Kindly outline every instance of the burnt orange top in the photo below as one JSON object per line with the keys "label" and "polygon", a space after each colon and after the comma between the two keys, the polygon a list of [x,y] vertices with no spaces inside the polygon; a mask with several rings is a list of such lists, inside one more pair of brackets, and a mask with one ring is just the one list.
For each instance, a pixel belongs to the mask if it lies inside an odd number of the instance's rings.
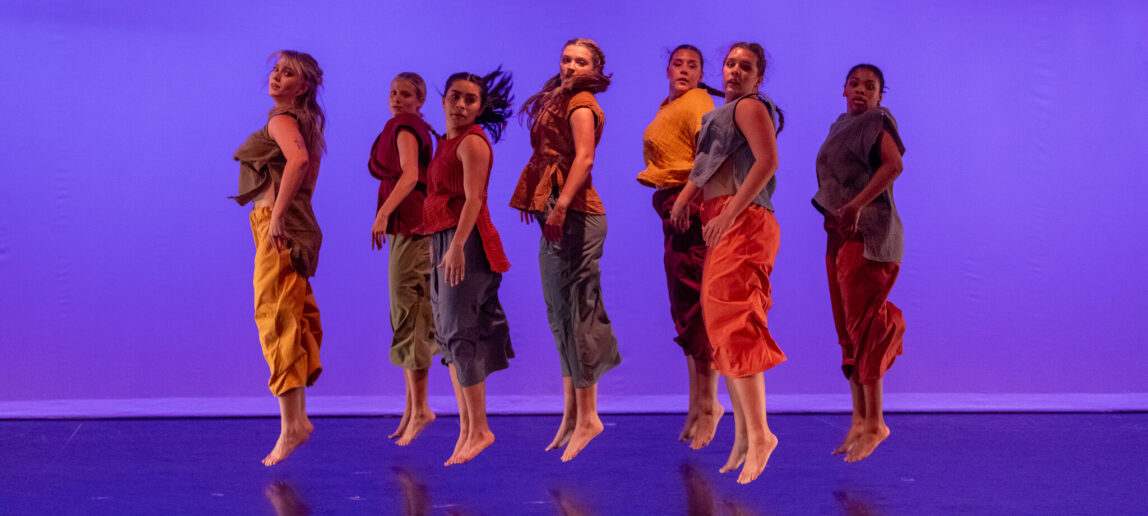
{"label": "burnt orange top", "polygon": [[[595,116],[595,147],[600,140],[604,123],[604,114],[590,91],[581,91],[571,96],[566,102],[558,102],[544,108],[539,112],[531,128],[531,143],[534,151],[522,173],[509,205],[515,209],[539,212],[547,211],[547,201],[552,197],[556,199],[564,185],[575,155],[574,141],[568,117],[577,109],[589,108]],[[592,177],[588,177],[582,190],[575,195],[568,209],[589,214],[605,214],[604,206],[592,183]]]}

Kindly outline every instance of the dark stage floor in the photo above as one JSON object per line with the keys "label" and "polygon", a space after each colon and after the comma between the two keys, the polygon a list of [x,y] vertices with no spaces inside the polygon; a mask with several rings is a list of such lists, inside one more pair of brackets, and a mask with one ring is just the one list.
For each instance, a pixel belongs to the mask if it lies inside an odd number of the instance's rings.
{"label": "dark stage floor", "polygon": [[1148,514],[1148,414],[916,414],[888,416],[893,435],[871,458],[853,465],[829,455],[850,422],[846,415],[776,415],[769,420],[781,443],[762,477],[748,487],[735,484],[736,473],[718,475],[732,441],[733,419],[727,415],[712,446],[698,453],[675,441],[683,416],[603,416],[608,429],[571,463],[561,464],[558,452],[542,452],[560,419],[552,416],[491,417],[498,442],[469,464],[441,467],[453,446],[458,420],[442,416],[411,446],[402,449],[383,437],[397,424],[397,418],[314,418],[316,430],[310,442],[279,467],[265,468],[258,462],[274,442],[279,424],[269,419],[0,421],[0,514],[275,514],[278,509],[288,514],[581,514],[589,515],[693,514]]}

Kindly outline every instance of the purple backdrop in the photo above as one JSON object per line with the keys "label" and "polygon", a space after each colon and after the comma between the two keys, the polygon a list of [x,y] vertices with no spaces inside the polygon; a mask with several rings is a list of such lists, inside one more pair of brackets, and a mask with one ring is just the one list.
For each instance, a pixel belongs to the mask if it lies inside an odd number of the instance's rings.
{"label": "purple backdrop", "polygon": [[[1141,2],[903,2],[741,3],[736,14],[719,2],[590,2],[553,6],[524,1],[492,2],[477,10],[471,2],[300,3],[7,1],[0,9],[0,113],[0,170],[0,402],[21,402],[25,415],[48,414],[51,400],[230,399],[267,396],[266,375],[251,314],[251,241],[246,210],[225,197],[236,190],[235,148],[266,120],[266,56],[281,47],[309,51],[324,67],[328,146],[314,203],[325,237],[315,289],[324,323],[323,375],[312,396],[391,396],[402,394],[401,371],[390,364],[384,253],[368,248],[377,184],[365,167],[371,143],[388,117],[385,100],[390,79],[401,70],[421,73],[436,91],[450,72],[486,72],[500,64],[514,73],[519,103],[556,71],[561,42],[577,35],[599,41],[615,84],[598,98],[608,118],[593,173],[610,217],[602,286],[625,361],[602,381],[601,393],[619,397],[618,409],[643,409],[650,396],[685,394],[684,359],[673,342],[660,255],[660,231],[647,190],[633,179],[642,166],[641,135],[664,96],[667,49],[686,41],[705,50],[710,81],[719,84],[722,47],[742,39],[762,42],[772,55],[764,88],[787,112],[775,204],[784,236],[773,279],[772,332],[791,360],[766,374],[770,395],[845,394],[823,270],[824,235],[809,199],[815,190],[814,157],[831,121],[843,110],[842,77],[855,62],[874,62],[885,70],[889,89],[883,102],[897,115],[908,151],[896,191],[907,237],[903,270],[892,296],[909,320],[904,353],[886,382],[889,393],[930,395],[938,408],[949,395],[1148,394],[1148,297],[1142,258],[1148,250],[1141,199],[1148,188],[1143,158],[1148,102],[1148,5]],[[506,202],[529,152],[528,133],[515,122],[497,146],[489,201],[512,262],[501,289],[519,358],[489,381],[489,394],[527,402],[560,392],[557,358],[545,318],[536,260],[538,229],[521,225]],[[431,124],[443,128],[442,106],[434,93],[423,110]],[[450,394],[444,368],[432,370],[432,395]]]}

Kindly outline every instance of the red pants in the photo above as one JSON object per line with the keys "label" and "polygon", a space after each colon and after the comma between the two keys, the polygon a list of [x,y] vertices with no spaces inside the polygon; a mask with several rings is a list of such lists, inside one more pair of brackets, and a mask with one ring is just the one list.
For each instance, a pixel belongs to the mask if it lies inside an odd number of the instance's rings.
{"label": "red pants", "polygon": [[[769,333],[766,314],[772,304],[769,278],[780,243],[779,227],[773,214],[761,206],[751,204],[738,217],[716,246],[710,247],[704,266],[701,287],[701,300],[704,321],[713,352],[713,367],[726,376],[738,378],[760,373],[786,360],[785,355]],[[706,200],[702,206],[702,219],[707,223],[723,211],[733,196],[724,196]]]}
{"label": "red pants", "polygon": [[827,225],[828,239],[826,262],[833,314],[840,345],[843,353],[842,369],[846,377],[864,384],[870,384],[880,379],[901,353],[905,323],[901,310],[887,300],[901,264],[893,262],[874,262],[863,257],[864,245],[859,236],[843,237],[838,230]]}

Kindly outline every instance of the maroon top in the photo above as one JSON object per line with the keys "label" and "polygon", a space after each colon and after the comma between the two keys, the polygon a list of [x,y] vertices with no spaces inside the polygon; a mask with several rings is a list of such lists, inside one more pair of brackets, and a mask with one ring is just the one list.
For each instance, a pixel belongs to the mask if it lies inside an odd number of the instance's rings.
{"label": "maroon top", "polygon": [[[457,156],[457,149],[463,139],[471,134],[480,136],[489,148],[490,143],[483,129],[477,125],[471,125],[455,137],[441,140],[428,169],[427,195],[424,203],[423,222],[420,233],[428,235],[457,226],[465,200],[463,169],[461,161]],[[484,198],[475,226],[481,239],[484,251],[493,271],[499,273],[506,272],[509,268],[510,264],[503,250],[500,238],[490,218],[487,204]],[[486,183],[484,189],[488,187],[493,158],[492,154],[491,162],[488,166]]]}
{"label": "maroon top", "polygon": [[430,126],[418,115],[404,113],[396,116],[389,120],[373,144],[368,165],[370,173],[380,181],[376,211],[380,209],[395,187],[402,173],[397,144],[397,138],[400,130],[407,128],[417,139],[419,176],[415,188],[398,206],[389,217],[387,234],[413,235],[421,224],[427,177],[427,168],[431,159],[433,139]]}

